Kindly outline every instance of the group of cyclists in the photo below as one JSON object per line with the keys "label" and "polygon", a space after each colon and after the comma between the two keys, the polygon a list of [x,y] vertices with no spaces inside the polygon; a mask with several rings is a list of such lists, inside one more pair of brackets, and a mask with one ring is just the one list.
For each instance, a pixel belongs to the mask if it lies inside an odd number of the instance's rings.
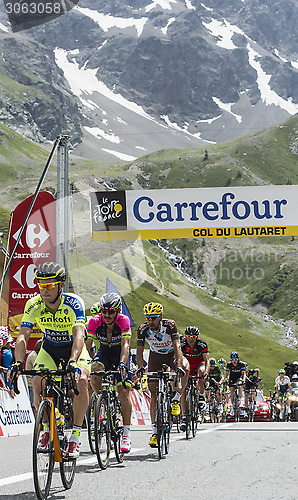
{"label": "group of cyclists", "polygon": [[[121,312],[122,298],[116,293],[105,293],[90,309],[92,316],[86,328],[83,299],[77,295],[63,292],[63,287],[66,280],[66,270],[57,263],[49,262],[37,267],[35,274],[40,294],[29,299],[26,304],[15,348],[15,360],[10,369],[8,376],[13,381],[21,372],[29,338],[36,322],[43,333],[43,342],[34,364],[34,370],[41,368],[57,369],[62,360],[67,361],[69,371],[74,372],[79,394],[74,396],[73,405],[73,428],[69,442],[67,455],[71,458],[78,458],[80,451],[80,435],[90,396],[90,388],[98,395],[101,389],[101,378],[90,374],[100,370],[107,371],[114,367],[118,370],[117,389],[120,401],[123,421],[123,436],[121,446],[121,453],[129,453],[131,449],[130,428],[132,408],[130,393],[134,378],[130,349],[131,330],[129,318]],[[215,358],[210,358],[207,343],[201,338],[199,329],[195,326],[188,326],[183,335],[179,334],[175,320],[163,318],[163,307],[160,303],[151,302],[144,305],[144,322],[139,326],[137,334],[136,366],[140,377],[147,366],[148,372],[158,372],[165,365],[179,374],[173,386],[173,394],[171,411],[173,416],[180,416],[180,429],[185,431],[185,394],[189,376],[195,377],[199,396],[199,410],[203,410],[211,390],[215,391],[219,405],[219,412],[223,412],[223,398],[232,402],[236,388],[241,399],[243,388],[245,392],[245,406],[247,407],[248,393],[251,392],[256,403],[256,391],[259,381],[259,369],[248,369],[247,364],[241,361],[237,352],[233,350],[228,364],[222,357],[216,362]],[[157,381],[150,377],[147,384],[150,391],[150,414],[152,426],[152,434],[149,441],[149,447],[157,447],[157,431],[155,419]],[[37,374],[33,379],[34,405],[38,408],[42,392],[42,379]],[[41,447],[46,447],[49,440],[49,433],[45,422],[40,444]],[[148,366],[144,358],[145,341],[149,346]],[[283,383],[278,382],[279,391],[283,387]],[[280,380],[285,374],[279,373]]]}

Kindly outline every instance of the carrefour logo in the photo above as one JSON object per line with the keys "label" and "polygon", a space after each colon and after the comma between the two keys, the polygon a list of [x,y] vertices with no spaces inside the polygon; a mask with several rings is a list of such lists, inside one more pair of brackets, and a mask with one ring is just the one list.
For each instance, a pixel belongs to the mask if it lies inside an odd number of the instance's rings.
{"label": "carrefour logo", "polygon": [[166,202],[156,203],[149,195],[137,197],[133,205],[133,213],[136,220],[142,223],[147,224],[155,220],[162,223],[167,222],[200,221],[213,221],[218,220],[227,221],[233,218],[239,221],[244,221],[251,216],[258,220],[282,219],[284,217],[283,212],[283,207],[288,203],[286,199],[277,199],[273,200],[265,199],[261,201],[256,200],[248,201],[241,199],[237,200],[235,194],[231,192],[227,192],[222,194],[220,201],[216,202],[212,201],[203,202],[199,201],[185,201],[172,204]]}
{"label": "carrefour logo", "polygon": [[1,422],[3,426],[10,425],[23,424],[27,424],[32,422],[30,414],[30,410],[26,409],[24,410],[20,409],[20,408],[19,404],[15,405],[17,406],[15,410],[4,410],[2,406],[0,404],[0,422]]}

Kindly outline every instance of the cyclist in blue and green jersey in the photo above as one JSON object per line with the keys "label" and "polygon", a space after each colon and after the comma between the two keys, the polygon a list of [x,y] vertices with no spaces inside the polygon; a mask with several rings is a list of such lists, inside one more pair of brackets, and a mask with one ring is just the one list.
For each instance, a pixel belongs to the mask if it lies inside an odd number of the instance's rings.
{"label": "cyclist in blue and green jersey", "polygon": [[[65,269],[56,263],[50,262],[39,266],[35,272],[35,276],[40,290],[40,294],[29,299],[26,304],[18,337],[16,342],[15,353],[16,362],[12,366],[12,373],[18,373],[22,367],[28,341],[31,335],[35,322],[44,334],[43,342],[34,364],[34,369],[43,368],[56,370],[63,359],[68,362],[69,370],[74,371],[79,393],[74,398],[73,408],[74,414],[74,424],[67,455],[75,459],[79,456],[81,427],[88,404],[87,384],[90,371],[90,357],[84,343],[85,323],[84,302],[78,295],[62,292],[66,276]],[[41,392],[41,376],[33,376],[34,403],[37,410]],[[49,438],[49,433],[46,428],[41,437],[41,446],[46,448]]]}

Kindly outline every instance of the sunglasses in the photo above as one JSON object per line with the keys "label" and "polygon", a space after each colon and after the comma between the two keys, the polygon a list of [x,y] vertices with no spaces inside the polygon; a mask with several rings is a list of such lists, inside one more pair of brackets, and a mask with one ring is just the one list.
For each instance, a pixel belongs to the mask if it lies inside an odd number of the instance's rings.
{"label": "sunglasses", "polygon": [[45,284],[41,283],[37,283],[38,286],[40,290],[44,290],[46,288],[48,290],[50,290],[54,288],[56,284],[62,283],[60,282],[54,282],[52,283]]}
{"label": "sunglasses", "polygon": [[159,318],[159,316],[146,316],[146,320],[153,320],[157,318]]}
{"label": "sunglasses", "polygon": [[197,337],[197,335],[186,335],[186,338],[191,339],[196,339]]}
{"label": "sunglasses", "polygon": [[107,309],[101,308],[100,312],[104,314],[112,315],[116,313],[114,312],[117,312],[117,309]]}

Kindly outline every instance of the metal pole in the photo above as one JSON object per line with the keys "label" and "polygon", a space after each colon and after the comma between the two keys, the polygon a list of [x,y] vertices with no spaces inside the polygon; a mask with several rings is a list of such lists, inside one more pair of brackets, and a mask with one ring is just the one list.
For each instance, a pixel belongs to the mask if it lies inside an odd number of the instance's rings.
{"label": "metal pole", "polygon": [[[57,190],[56,213],[56,259],[59,264],[64,266],[68,274],[68,257],[70,242],[70,201],[69,178],[69,165],[68,158],[69,146],[68,144],[69,136],[60,136],[57,151]],[[68,291],[68,277],[65,284],[65,290]]]}

